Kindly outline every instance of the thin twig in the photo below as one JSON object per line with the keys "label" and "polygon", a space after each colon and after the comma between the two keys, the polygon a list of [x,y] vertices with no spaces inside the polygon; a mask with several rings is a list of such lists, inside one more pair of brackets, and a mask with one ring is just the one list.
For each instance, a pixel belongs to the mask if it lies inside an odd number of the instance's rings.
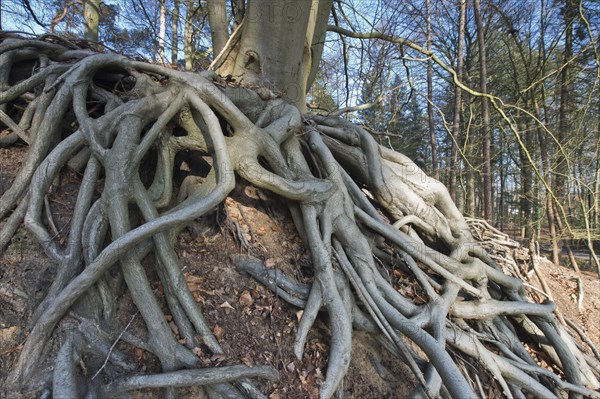
{"label": "thin twig", "polygon": [[46,210],[46,214],[48,223],[53,232],[55,237],[59,237],[59,232],[53,219],[52,213],[50,205],[47,194],[45,197],[44,195],[44,203]]}
{"label": "thin twig", "polygon": [[94,380],[106,366],[112,353],[118,342],[119,342],[123,335],[130,326],[135,319],[138,313],[137,311],[131,318],[127,325],[124,328],[116,339],[111,346],[105,359],[102,365],[93,376],[90,380]]}
{"label": "thin twig", "polygon": [[0,111],[0,121],[2,122],[6,125],[17,134],[17,136],[27,143],[27,144],[31,144],[31,140],[27,133],[17,124],[5,113],[1,110]]}
{"label": "thin twig", "polygon": [[577,277],[578,297],[578,310],[580,314],[583,310],[583,305],[584,293],[582,281],[581,277]]}

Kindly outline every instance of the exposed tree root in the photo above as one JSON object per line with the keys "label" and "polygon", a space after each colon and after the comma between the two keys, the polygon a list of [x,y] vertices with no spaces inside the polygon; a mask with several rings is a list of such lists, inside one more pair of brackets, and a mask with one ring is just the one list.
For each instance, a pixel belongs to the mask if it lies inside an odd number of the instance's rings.
{"label": "exposed tree root", "polygon": [[[98,54],[52,42],[5,37],[0,47],[0,78],[2,121],[14,133],[2,142],[9,144],[20,138],[29,144],[29,152],[16,179],[0,200],[0,216],[7,219],[0,234],[0,244],[6,245],[22,221],[58,267],[52,287],[34,314],[34,323],[17,363],[3,389],[14,396],[26,389],[53,389],[55,397],[101,397],[139,388],[163,388],[167,397],[175,397],[177,386],[204,385],[212,398],[246,397],[231,381],[239,381],[251,397],[263,397],[246,378],[278,378],[272,368],[239,366],[198,369],[194,348],[201,346],[215,354],[223,352],[186,285],[172,241],[180,228],[213,209],[234,189],[236,175],[287,199],[299,233],[312,252],[315,280],[310,286],[299,284],[289,277],[272,275],[255,260],[236,258],[236,264],[296,306],[304,308],[294,350],[302,358],[308,332],[321,311],[327,314],[332,336],[326,382],[320,387],[320,398],[332,398],[340,389],[350,362],[353,331],[361,328],[388,341],[388,348],[410,366],[421,385],[412,396],[436,397],[443,391],[455,398],[483,397],[480,378],[472,366],[482,369],[507,398],[538,397],[600,398],[592,357],[585,355],[553,316],[554,304],[529,302],[520,279],[506,275],[475,239],[441,183],[425,175],[409,158],[378,145],[366,131],[339,118],[300,115],[297,109],[265,91],[225,87],[210,73],[190,74],[138,62],[113,54]],[[125,284],[148,330],[147,342],[128,340],[156,355],[164,371],[159,375],[134,375],[127,357],[110,346],[124,326],[118,326],[114,315],[121,285]],[[43,221],[44,198],[53,188],[63,166],[81,169],[83,175],[66,245],[60,246]],[[151,253],[171,312],[186,344],[178,342],[168,326],[141,262]],[[208,174],[186,178],[178,188],[174,183],[175,155],[181,152],[190,153],[210,168]],[[55,359],[53,374],[35,373],[45,355],[45,343],[69,321],[70,338],[64,341]],[[399,264],[424,296],[424,303],[402,294],[387,276],[393,264]],[[105,387],[89,376],[106,367],[120,368],[127,376]],[[109,364],[93,364],[86,378],[74,365],[85,350],[95,352]],[[547,352],[561,378],[538,365],[523,343]],[[117,273],[106,273],[113,265],[119,265]]]}

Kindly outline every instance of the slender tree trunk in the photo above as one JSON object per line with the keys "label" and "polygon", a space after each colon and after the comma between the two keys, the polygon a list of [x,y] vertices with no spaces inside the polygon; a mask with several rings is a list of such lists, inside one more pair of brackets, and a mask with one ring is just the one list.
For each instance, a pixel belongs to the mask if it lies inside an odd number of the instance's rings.
{"label": "slender tree trunk", "polygon": [[213,59],[222,51],[226,44],[229,37],[227,18],[226,5],[225,0],[207,0],[208,16],[213,47]]}
{"label": "slender tree trunk", "polygon": [[172,47],[171,62],[174,66],[178,64],[178,43],[179,39],[178,35],[179,19],[179,14],[180,0],[174,0],[173,12],[172,19],[172,28],[171,26],[172,34]]}
{"label": "slender tree trunk", "polygon": [[184,31],[184,47],[185,69],[188,70],[192,70],[193,66],[193,53],[191,44],[192,34],[192,20],[194,12],[193,13],[194,0],[187,0],[186,3],[185,26]]}
{"label": "slender tree trunk", "polygon": [[[462,90],[455,85],[454,110],[451,143],[451,157],[449,191],[452,199],[456,202],[457,180],[458,159],[460,140],[459,142],[460,131],[462,100]],[[464,49],[465,30],[466,0],[460,0],[460,13],[458,29],[459,33],[457,47],[457,58],[456,71],[458,80],[462,81],[463,77]]]}
{"label": "slender tree trunk", "polygon": [[159,63],[163,64],[166,62],[165,51],[165,46],[166,24],[166,8],[164,0],[159,0],[159,27],[158,42],[158,46],[157,59]]}
{"label": "slender tree trunk", "polygon": [[560,249],[558,245],[556,226],[556,217],[554,207],[554,201],[548,192],[546,198],[547,216],[548,222],[549,232],[551,239],[552,262],[557,265],[560,265]]}
{"label": "slender tree trunk", "polygon": [[[550,162],[548,158],[548,150],[545,136],[545,132],[538,128],[538,138],[542,163],[545,169],[544,178],[550,187],[546,191],[546,202],[545,202],[549,233],[551,242],[552,262],[557,265],[560,265],[560,250],[558,245],[558,241],[556,227],[556,219],[554,207],[554,201],[551,195],[552,187],[552,181],[550,171]],[[542,92],[542,102],[544,97]],[[537,110],[538,108],[537,104],[535,104]]]}
{"label": "slender tree trunk", "polygon": [[557,183],[556,190],[557,198],[562,202],[566,197],[566,184],[569,174],[568,161],[565,157],[566,150],[565,146],[568,140],[570,125],[569,120],[571,108],[571,69],[570,62],[573,52],[573,24],[577,11],[578,1],[574,0],[565,0],[564,20],[565,32],[563,64],[560,70],[560,95],[558,137],[558,144],[563,147],[558,149],[557,153],[556,178]]}
{"label": "slender tree trunk", "polygon": [[476,217],[476,205],[475,182],[475,174],[473,169],[469,167],[467,170],[467,200],[466,213],[471,217]]}
{"label": "slender tree trunk", "polygon": [[[563,237],[562,244],[563,242],[563,247],[566,249],[569,260],[572,266],[576,272],[579,272],[579,267],[568,240],[564,238]],[[557,225],[559,229],[560,232],[565,232],[565,228],[561,215],[557,215],[556,218]]]}
{"label": "slender tree trunk", "polygon": [[84,6],[83,10],[84,22],[84,39],[94,42],[98,42],[99,36],[99,11],[101,0],[84,0],[83,6]]}
{"label": "slender tree trunk", "polygon": [[[505,210],[505,203],[506,181],[506,175],[505,164],[502,155],[498,166],[499,173],[500,191],[498,196],[498,200],[496,208],[496,219],[500,224],[500,229],[503,230],[505,222],[507,222],[505,219],[506,215]],[[504,153],[504,137],[501,137],[500,146],[500,154],[505,154]]]}
{"label": "slender tree trunk", "polygon": [[[533,184],[532,171],[526,154],[523,148],[519,147],[520,179],[521,184],[520,207],[520,221],[522,228],[522,239],[528,239],[532,237],[532,201],[533,197],[532,188]],[[530,126],[526,125],[522,125],[520,129],[523,132],[525,145],[528,150],[533,151],[533,141],[529,132]]]}
{"label": "slender tree trunk", "polygon": [[474,11],[477,28],[477,37],[479,53],[480,92],[484,94],[481,98],[482,114],[481,112],[482,124],[481,134],[483,141],[483,185],[482,189],[483,193],[483,213],[485,219],[492,221],[493,215],[493,204],[492,199],[493,193],[491,163],[491,134],[490,127],[489,104],[488,100],[485,94],[487,94],[487,67],[485,43],[483,24],[480,9],[480,0],[474,0]]}
{"label": "slender tree trunk", "polygon": [[[435,134],[435,128],[433,106],[433,70],[432,61],[430,58],[427,62],[427,103],[428,123],[432,158],[433,172],[434,177],[439,180],[440,179],[437,146],[437,142]],[[431,51],[432,47],[431,28],[431,7],[430,0],[426,0],[426,32],[427,50]]]}
{"label": "slender tree trunk", "polygon": [[[596,152],[596,161],[595,180],[593,198],[594,203],[593,220],[593,227],[596,228],[600,225],[600,144],[598,142]],[[600,129],[599,127],[598,137],[600,138]]]}
{"label": "slender tree trunk", "polygon": [[[568,177],[570,173],[568,165],[568,161],[565,156],[567,150],[566,146],[568,139],[570,125],[569,121],[571,105],[571,72],[570,61],[573,51],[573,22],[577,13],[578,1],[574,0],[565,0],[564,18],[565,34],[563,61],[563,65],[561,69],[560,76],[561,85],[560,89],[559,122],[557,140],[558,147],[557,151],[555,171],[556,180],[555,189],[555,194],[556,198],[563,207],[567,207],[568,193],[567,186],[569,181]],[[557,214],[555,212],[557,225],[562,232],[563,226],[562,213]],[[567,242],[563,240],[563,244],[565,244],[569,253],[571,252]],[[578,268],[575,262],[574,267]],[[555,211],[559,207],[555,206]],[[573,263],[574,258],[570,261]]]}
{"label": "slender tree trunk", "polygon": [[597,136],[598,140],[596,144],[596,168],[595,177],[594,200],[594,221],[593,227],[597,229],[600,225],[600,91],[599,89],[598,98],[598,115]]}

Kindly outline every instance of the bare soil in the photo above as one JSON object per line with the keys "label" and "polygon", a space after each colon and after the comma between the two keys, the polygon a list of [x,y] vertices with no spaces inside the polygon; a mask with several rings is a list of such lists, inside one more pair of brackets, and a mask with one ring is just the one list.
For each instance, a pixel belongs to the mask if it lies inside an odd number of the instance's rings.
{"label": "bare soil", "polygon": [[[305,283],[312,280],[310,255],[298,237],[285,204],[270,194],[241,182],[231,196],[217,211],[194,222],[178,236],[176,247],[182,261],[187,283],[226,353],[224,358],[198,352],[201,367],[235,364],[257,365],[267,363],[281,372],[281,381],[275,384],[258,382],[258,387],[271,399],[317,398],[326,370],[330,334],[324,313],[310,333],[303,360],[296,360],[292,349],[301,310],[286,303],[253,279],[238,272],[232,262],[232,256],[243,253],[263,260],[267,267],[276,269]],[[31,315],[44,296],[55,274],[55,267],[44,255],[38,245],[24,229],[20,229],[8,248],[0,257],[0,381],[4,380],[16,360],[31,323]],[[356,333],[353,345],[353,357],[344,387],[346,398],[377,399],[406,397],[417,384],[405,364],[390,356],[374,339],[363,333]],[[572,271],[542,260],[540,269],[562,314],[582,327],[596,346],[600,347],[600,281],[597,275],[584,272],[578,276]],[[48,197],[59,240],[68,238],[69,218],[77,190],[79,175],[66,170],[61,179],[61,188]],[[27,147],[0,148],[0,194],[7,189],[18,169]],[[121,328],[135,334],[143,335],[143,323],[128,295],[124,294],[120,301],[119,317]],[[139,372],[157,371],[158,364],[153,355],[128,344],[120,343],[117,347],[134,359]],[[205,397],[201,389],[182,390],[184,397],[200,399]],[[581,279],[584,294],[581,309],[577,306],[578,301],[577,276]],[[54,336],[48,349],[50,356],[58,349],[61,336]],[[151,397],[151,392],[138,392],[135,397]],[[532,275],[529,284],[540,287],[536,277]],[[162,288],[155,278],[155,290],[159,295]],[[152,263],[147,261],[148,274],[152,276]],[[86,369],[84,359],[81,372],[96,373]],[[106,382],[119,376],[104,376]],[[171,319],[165,304],[165,318]]]}

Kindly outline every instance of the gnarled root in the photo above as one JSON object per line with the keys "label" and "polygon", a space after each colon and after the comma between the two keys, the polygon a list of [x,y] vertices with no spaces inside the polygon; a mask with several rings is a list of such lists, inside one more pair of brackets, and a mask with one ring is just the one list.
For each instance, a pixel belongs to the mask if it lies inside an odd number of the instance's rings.
{"label": "gnarled root", "polygon": [[[230,381],[239,380],[254,397],[262,397],[246,378],[276,379],[276,371],[267,367],[229,367],[198,369],[193,349],[201,345],[217,355],[222,350],[187,287],[172,239],[183,226],[215,208],[234,188],[236,175],[287,199],[299,233],[311,251],[315,277],[311,286],[301,285],[288,278],[277,279],[255,261],[237,257],[238,267],[266,284],[292,304],[304,308],[294,349],[301,358],[309,331],[321,311],[327,314],[332,336],[326,380],[319,392],[322,399],[333,397],[340,389],[350,362],[353,330],[359,328],[387,340],[389,350],[407,362],[420,384],[412,396],[437,397],[443,389],[455,398],[482,397],[479,369],[509,398],[530,394],[536,397],[600,397],[594,390],[599,385],[590,365],[552,315],[555,305],[531,303],[526,297],[520,280],[505,275],[476,242],[442,184],[430,178],[405,156],[379,146],[364,130],[340,119],[309,115],[304,121],[296,108],[272,96],[241,88],[224,90],[215,75],[185,73],[134,61],[114,54],[97,54],[56,43],[7,37],[0,44],[3,116],[19,121],[5,124],[31,145],[17,179],[1,198],[0,217],[9,217],[0,235],[4,246],[22,220],[58,267],[53,285],[34,315],[34,325],[7,384],[15,392],[32,382],[50,336],[68,320],[78,326],[56,355],[53,375],[44,374],[36,383],[40,389],[51,386],[56,394],[79,395],[78,388],[86,385],[88,394],[111,394],[139,388],[163,388],[168,397],[175,397],[177,386],[206,385],[210,397],[243,397]],[[83,177],[72,217],[68,242],[61,247],[42,221],[44,199],[65,165],[81,168]],[[119,289],[125,284],[148,330],[147,343],[132,336],[115,336],[106,331],[119,331],[114,316]],[[77,374],[74,363],[83,352],[93,350],[114,366],[125,370],[127,376],[103,388],[91,378]],[[121,338],[157,355],[164,373],[135,376],[125,356],[107,344]],[[151,253],[174,321],[185,340],[182,345],[171,333],[141,262]],[[175,155],[181,151],[195,152],[211,170],[206,175],[185,179],[181,187],[174,187]],[[538,366],[521,340],[531,346],[542,335],[546,340],[538,343],[564,375],[564,380]],[[418,298],[407,294],[395,279],[394,264],[419,293]],[[17,61],[31,64],[34,74],[14,80],[13,68]],[[101,333],[96,345],[86,345],[91,325]],[[16,101],[27,102],[24,112],[13,106]],[[105,363],[91,371],[104,372]],[[106,273],[117,264],[119,273]]]}

